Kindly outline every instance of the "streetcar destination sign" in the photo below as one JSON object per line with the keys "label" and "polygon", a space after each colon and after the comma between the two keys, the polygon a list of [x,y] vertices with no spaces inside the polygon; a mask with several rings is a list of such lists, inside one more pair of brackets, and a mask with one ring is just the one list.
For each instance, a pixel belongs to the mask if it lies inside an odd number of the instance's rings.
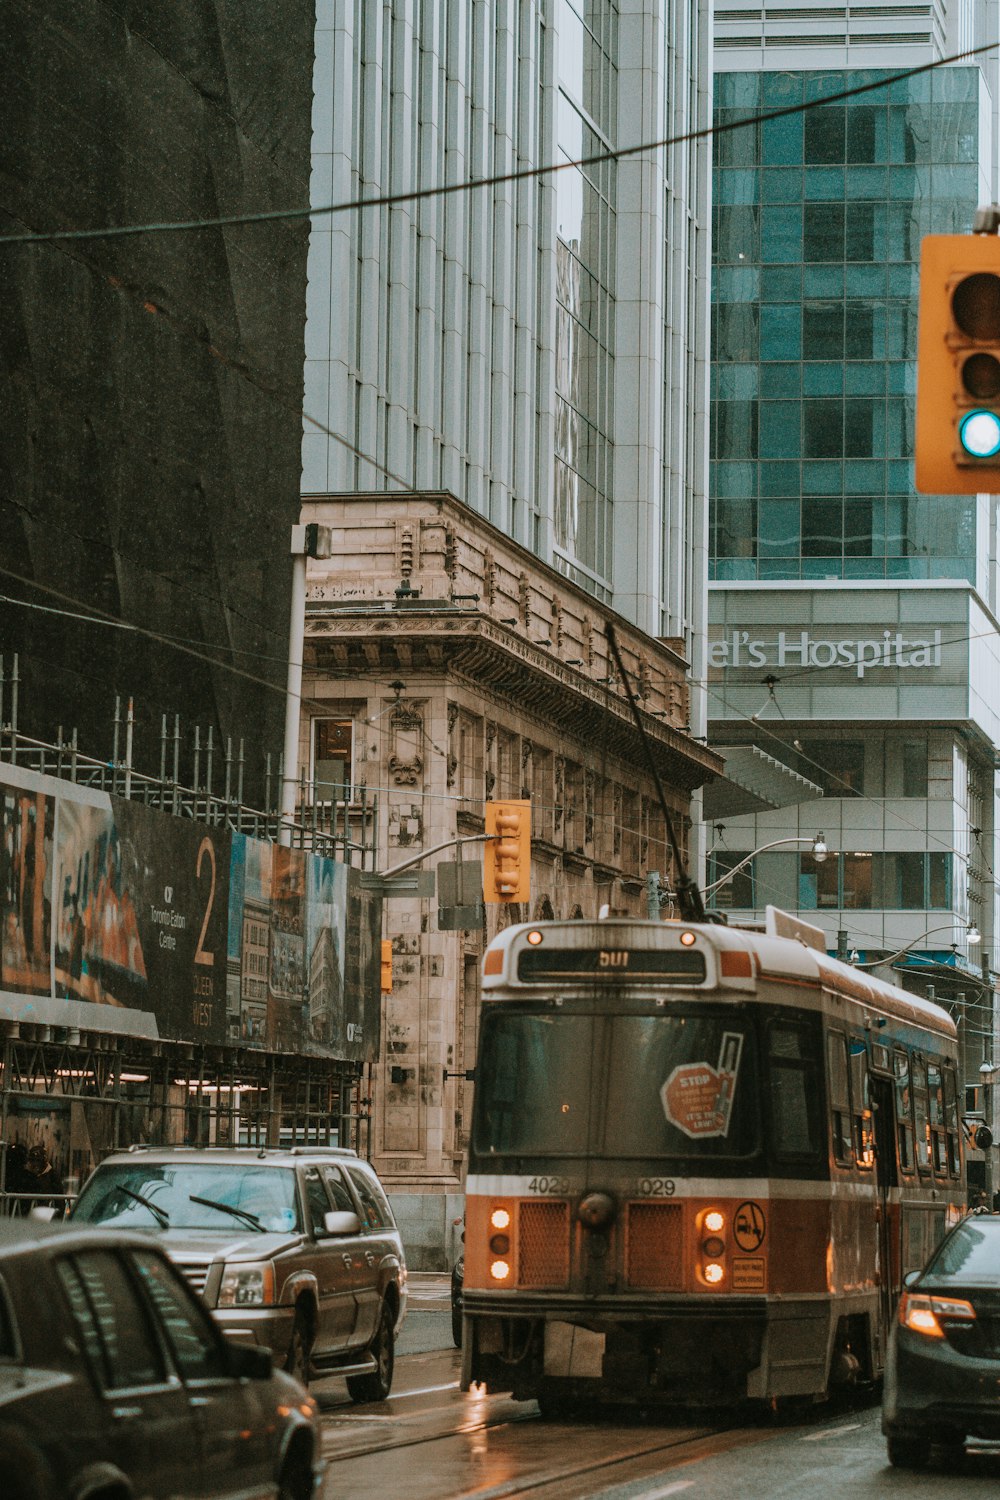
{"label": "streetcar destination sign", "polygon": [[522,981],[568,980],[590,976],[607,981],[628,982],[647,979],[663,983],[696,983],[704,980],[706,972],[704,954],[687,949],[671,949],[625,950],[536,948],[518,954],[518,978]]}

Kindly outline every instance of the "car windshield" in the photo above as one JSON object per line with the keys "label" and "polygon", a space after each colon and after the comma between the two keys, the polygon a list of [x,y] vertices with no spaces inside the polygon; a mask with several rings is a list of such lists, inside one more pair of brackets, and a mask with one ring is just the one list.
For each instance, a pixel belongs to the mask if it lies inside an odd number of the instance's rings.
{"label": "car windshield", "polygon": [[974,1217],[962,1221],[944,1242],[929,1263],[924,1273],[925,1277],[936,1282],[948,1281],[985,1286],[1000,1286],[1000,1225]]}
{"label": "car windshield", "polygon": [[484,1154],[581,1156],[591,1152],[620,1157],[746,1157],[758,1149],[760,1140],[755,1038],[745,1023],[729,1014],[595,1015],[519,1011],[495,1012],[484,1020],[475,1108],[474,1149]]}
{"label": "car windshield", "polygon": [[294,1172],[291,1168],[264,1167],[250,1164],[161,1163],[140,1161],[102,1166],[82,1191],[71,1217],[91,1223],[135,1227],[289,1232],[301,1229]]}

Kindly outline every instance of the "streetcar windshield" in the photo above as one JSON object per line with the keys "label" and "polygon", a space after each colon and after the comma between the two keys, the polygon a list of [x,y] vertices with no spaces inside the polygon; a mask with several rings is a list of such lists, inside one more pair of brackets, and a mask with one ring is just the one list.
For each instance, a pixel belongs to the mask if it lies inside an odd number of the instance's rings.
{"label": "streetcar windshield", "polygon": [[760,1124],[755,1037],[748,1025],[726,1014],[615,1015],[541,1014],[520,1010],[486,1015],[477,1072],[475,1149],[482,1154],[530,1156],[698,1157],[725,1158],[748,1157],[760,1148]]}

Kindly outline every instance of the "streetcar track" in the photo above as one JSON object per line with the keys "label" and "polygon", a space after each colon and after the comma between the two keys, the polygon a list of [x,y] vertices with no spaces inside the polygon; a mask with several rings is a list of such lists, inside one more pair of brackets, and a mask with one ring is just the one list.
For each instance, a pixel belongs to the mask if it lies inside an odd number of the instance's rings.
{"label": "streetcar track", "polygon": [[[502,1500],[535,1491],[542,1487],[572,1479],[583,1473],[598,1472],[688,1446],[693,1446],[734,1429],[730,1425],[715,1428],[687,1429],[683,1435],[655,1442],[603,1459],[591,1459],[583,1464],[524,1477],[493,1489],[465,1491],[454,1500]],[[541,1422],[539,1413],[528,1411],[463,1423],[445,1431],[405,1436],[396,1441],[384,1441],[357,1447],[331,1449],[324,1441],[324,1453],[332,1464],[429,1444],[443,1442],[485,1431],[497,1431],[527,1422]],[[355,1420],[366,1420],[360,1413]]]}
{"label": "streetcar track", "polygon": [[[486,1418],[434,1433],[404,1437],[397,1441],[385,1441],[365,1447],[355,1447],[331,1451],[324,1440],[324,1453],[332,1462],[349,1460],[450,1439],[487,1430],[494,1430],[528,1421],[541,1420],[536,1413],[527,1412],[522,1414],[509,1414],[493,1420]],[[394,1415],[391,1420],[398,1423],[407,1419]],[[415,1416],[435,1415],[433,1410],[428,1413],[416,1413]],[[367,1420],[360,1416],[354,1420]],[[375,1420],[386,1420],[377,1416]]]}

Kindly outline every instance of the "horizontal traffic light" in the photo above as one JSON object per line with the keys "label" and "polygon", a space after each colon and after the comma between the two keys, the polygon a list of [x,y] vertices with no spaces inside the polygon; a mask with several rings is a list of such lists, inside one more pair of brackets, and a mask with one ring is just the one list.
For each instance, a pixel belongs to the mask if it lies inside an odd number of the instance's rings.
{"label": "horizontal traffic light", "polygon": [[923,240],[921,260],[916,423],[916,488],[925,493],[960,494],[1000,490],[1000,239],[994,234],[930,236]]}

